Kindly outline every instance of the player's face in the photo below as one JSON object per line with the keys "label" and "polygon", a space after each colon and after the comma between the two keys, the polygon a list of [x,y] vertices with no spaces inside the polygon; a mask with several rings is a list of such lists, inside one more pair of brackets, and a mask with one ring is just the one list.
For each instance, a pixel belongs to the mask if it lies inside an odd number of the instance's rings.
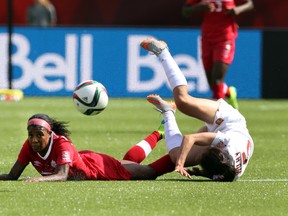
{"label": "player's face", "polygon": [[29,127],[28,132],[28,137],[29,143],[33,151],[36,152],[40,153],[46,150],[46,147],[48,147],[49,141],[51,136],[51,132],[46,129],[42,127]]}

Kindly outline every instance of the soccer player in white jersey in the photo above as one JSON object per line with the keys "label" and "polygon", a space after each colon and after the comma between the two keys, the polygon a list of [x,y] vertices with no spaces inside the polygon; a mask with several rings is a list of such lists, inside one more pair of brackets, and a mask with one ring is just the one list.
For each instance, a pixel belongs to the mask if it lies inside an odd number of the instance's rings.
{"label": "soccer player in white jersey", "polygon": [[[209,178],[216,181],[233,181],[242,176],[253,153],[254,144],[247,128],[245,118],[235,109],[222,99],[216,100],[218,101],[193,97],[188,94],[187,82],[184,76],[168,50],[167,44],[163,41],[159,41],[153,38],[147,38],[141,42],[141,46],[145,49],[155,54],[161,62],[171,87],[173,90],[173,94],[176,105],[170,102],[165,101],[158,95],[151,95],[147,96],[147,100],[157,107],[155,108],[162,113],[164,118],[166,146],[170,156],[175,165],[175,170],[184,176],[191,178],[191,175],[202,176]],[[194,134],[182,135],[178,127],[174,114],[176,110],[176,106],[183,113],[187,115],[203,121],[206,124]],[[201,165],[202,169],[194,167],[191,171],[183,167],[194,166]]]}

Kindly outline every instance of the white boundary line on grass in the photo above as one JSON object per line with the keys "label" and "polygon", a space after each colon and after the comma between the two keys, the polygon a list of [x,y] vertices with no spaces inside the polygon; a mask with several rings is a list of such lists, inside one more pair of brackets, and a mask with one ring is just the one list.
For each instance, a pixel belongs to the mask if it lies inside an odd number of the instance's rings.
{"label": "white boundary line on grass", "polygon": [[251,180],[247,179],[249,180],[239,180],[237,181],[246,182],[288,182],[288,179],[249,179]]}

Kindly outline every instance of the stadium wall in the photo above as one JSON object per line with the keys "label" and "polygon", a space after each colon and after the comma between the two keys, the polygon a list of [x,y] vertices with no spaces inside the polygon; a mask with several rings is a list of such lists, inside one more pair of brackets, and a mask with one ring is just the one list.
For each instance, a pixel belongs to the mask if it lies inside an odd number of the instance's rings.
{"label": "stadium wall", "polygon": [[[127,0],[111,0],[107,1],[103,0],[51,0],[56,10],[58,19],[57,26],[125,26],[165,26],[169,27],[174,26],[193,26],[198,27],[201,21],[201,16],[195,15],[189,19],[182,17],[181,10],[186,0],[147,0],[143,1]],[[270,28],[281,27],[287,28],[288,24],[288,15],[287,11],[288,5],[288,0],[253,0],[255,9],[251,11],[242,14],[236,18],[239,26],[244,27]],[[28,8],[35,0],[10,0],[13,6],[13,21],[14,25],[27,25],[27,21],[26,14]],[[0,25],[7,25],[7,0],[0,0]]]}
{"label": "stadium wall", "polygon": [[267,30],[263,32],[263,51],[264,49],[263,56],[263,85],[262,90],[264,98],[288,98],[288,69],[287,65],[288,57],[288,45],[287,41],[288,35],[288,31],[283,31]]}
{"label": "stadium wall", "polygon": [[[160,28],[155,29],[147,28],[48,28],[15,27],[13,37],[13,88],[23,90],[25,96],[71,96],[75,87],[83,80],[93,79],[105,84],[110,97],[143,97],[154,92],[160,94],[164,97],[171,97],[172,93],[159,61],[144,50],[140,48],[139,43],[142,39],[152,36],[166,41],[169,45],[170,51],[181,68],[188,81],[189,91],[192,95],[203,97],[212,97],[205,77],[201,60],[201,55],[199,35],[199,29],[174,28]],[[239,94],[239,98],[247,98],[256,99],[262,97],[262,32],[258,30],[240,30],[237,42],[237,50],[234,61],[227,76],[227,83],[237,87]],[[5,28],[0,28],[0,88],[8,88],[7,62],[7,34]]]}

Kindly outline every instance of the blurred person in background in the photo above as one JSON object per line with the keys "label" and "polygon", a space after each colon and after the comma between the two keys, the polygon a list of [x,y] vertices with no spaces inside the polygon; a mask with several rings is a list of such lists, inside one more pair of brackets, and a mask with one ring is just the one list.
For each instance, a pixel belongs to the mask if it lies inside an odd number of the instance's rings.
{"label": "blurred person in background", "polygon": [[238,109],[237,94],[236,88],[232,86],[228,87],[225,81],[225,77],[230,64],[233,62],[235,50],[235,40],[238,34],[238,26],[235,19],[236,16],[242,13],[253,9],[254,7],[252,0],[187,0],[185,5],[183,6],[182,13],[184,17],[189,17],[195,14],[202,14],[203,18],[201,28],[201,41],[202,59],[208,83],[213,94],[213,99],[227,98],[229,103],[235,108]]}
{"label": "blurred person in background", "polygon": [[57,21],[56,11],[55,8],[52,3],[48,0],[35,0],[33,4],[28,8],[27,13],[27,24],[31,25],[32,26],[40,26],[44,27],[51,26],[55,26]]}

